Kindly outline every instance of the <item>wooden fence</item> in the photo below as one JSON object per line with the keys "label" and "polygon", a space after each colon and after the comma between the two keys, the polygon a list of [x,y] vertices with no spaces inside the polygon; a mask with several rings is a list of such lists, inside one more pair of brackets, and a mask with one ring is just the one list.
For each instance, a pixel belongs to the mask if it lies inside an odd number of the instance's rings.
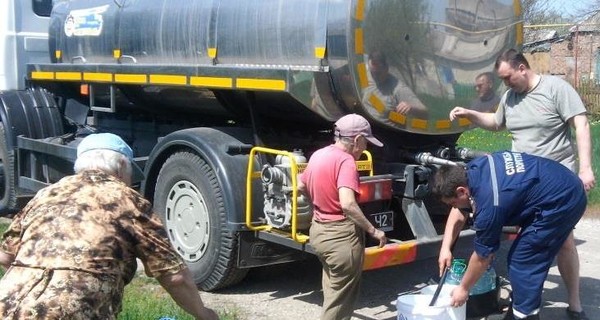
{"label": "wooden fence", "polygon": [[593,81],[581,81],[576,88],[586,107],[592,118],[596,119],[600,119],[600,84]]}

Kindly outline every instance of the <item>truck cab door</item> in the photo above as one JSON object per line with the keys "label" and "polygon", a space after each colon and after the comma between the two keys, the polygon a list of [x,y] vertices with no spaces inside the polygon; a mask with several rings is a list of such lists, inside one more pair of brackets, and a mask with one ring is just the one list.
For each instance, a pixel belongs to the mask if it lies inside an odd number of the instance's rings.
{"label": "truck cab door", "polygon": [[6,0],[0,2],[0,91],[24,89],[25,84],[26,63],[37,63],[49,61],[48,52],[48,26],[50,13],[52,6],[52,0]]}

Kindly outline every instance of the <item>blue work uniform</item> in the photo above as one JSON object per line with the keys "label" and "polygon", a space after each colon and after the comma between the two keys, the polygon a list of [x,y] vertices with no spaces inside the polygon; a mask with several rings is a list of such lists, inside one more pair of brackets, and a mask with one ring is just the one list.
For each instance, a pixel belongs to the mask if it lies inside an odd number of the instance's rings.
{"label": "blue work uniform", "polygon": [[524,316],[538,313],[541,305],[541,296],[544,282],[554,258],[572,230],[583,214],[587,203],[586,194],[582,183],[578,176],[558,162],[524,153],[503,151],[475,159],[467,164],[467,174],[468,184],[474,204],[474,228],[476,232],[474,243],[474,251],[481,257],[486,257],[498,250],[503,226],[521,226],[520,231],[508,254],[508,275],[512,287],[513,309],[516,315]]}

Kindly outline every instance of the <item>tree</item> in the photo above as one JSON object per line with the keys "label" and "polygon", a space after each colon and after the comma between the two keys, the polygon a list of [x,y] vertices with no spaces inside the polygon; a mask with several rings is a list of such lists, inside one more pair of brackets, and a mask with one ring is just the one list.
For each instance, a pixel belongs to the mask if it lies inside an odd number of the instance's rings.
{"label": "tree", "polygon": [[[549,0],[522,0],[522,4],[523,18],[527,25],[536,25],[547,24],[564,23],[568,21],[571,17],[564,16],[563,14],[552,7]],[[600,0],[596,1],[600,2]]]}
{"label": "tree", "polygon": [[600,13],[600,0],[596,0],[594,1],[588,5],[584,6],[579,6],[579,8],[575,11],[575,15],[574,15],[577,20],[582,20],[591,16]]}

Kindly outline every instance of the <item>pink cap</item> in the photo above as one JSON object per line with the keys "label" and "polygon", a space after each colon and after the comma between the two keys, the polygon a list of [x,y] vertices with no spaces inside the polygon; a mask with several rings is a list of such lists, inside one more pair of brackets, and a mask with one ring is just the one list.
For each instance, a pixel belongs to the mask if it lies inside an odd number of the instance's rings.
{"label": "pink cap", "polygon": [[354,137],[360,135],[364,136],[368,141],[377,146],[382,147],[383,143],[381,142],[372,135],[371,127],[368,121],[363,117],[357,114],[349,114],[344,116],[335,122],[335,135],[342,137]]}

